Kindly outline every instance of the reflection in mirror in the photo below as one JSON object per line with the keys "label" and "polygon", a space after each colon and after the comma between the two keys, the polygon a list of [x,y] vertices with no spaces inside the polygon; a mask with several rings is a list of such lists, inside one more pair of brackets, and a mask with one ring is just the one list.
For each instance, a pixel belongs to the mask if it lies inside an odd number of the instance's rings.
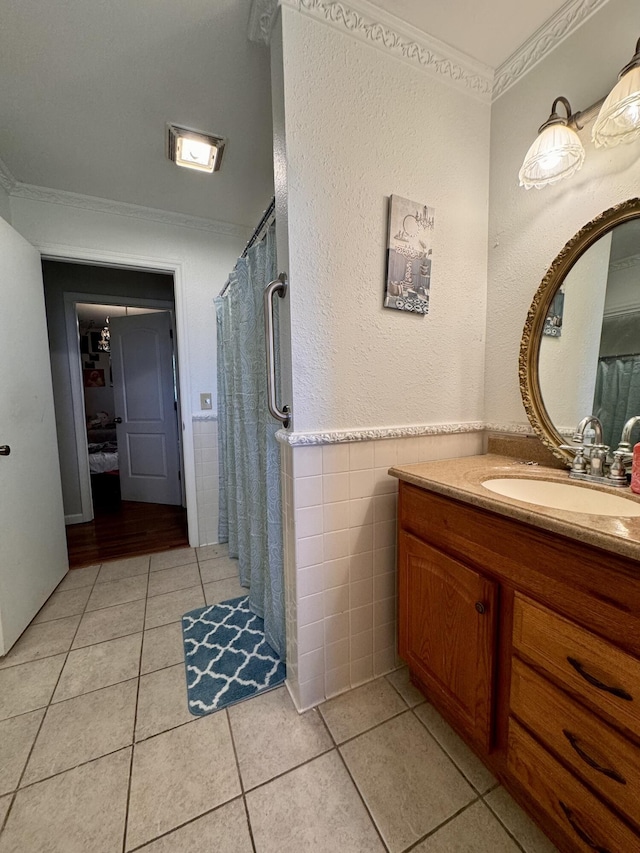
{"label": "reflection in mirror", "polygon": [[623,426],[630,417],[640,414],[640,219],[635,219],[616,226],[593,243],[575,263],[562,284],[563,300],[555,300],[549,311],[540,346],[538,369],[541,395],[550,419],[561,435],[569,438],[584,415],[596,414],[603,423],[603,442],[614,449],[619,442]]}

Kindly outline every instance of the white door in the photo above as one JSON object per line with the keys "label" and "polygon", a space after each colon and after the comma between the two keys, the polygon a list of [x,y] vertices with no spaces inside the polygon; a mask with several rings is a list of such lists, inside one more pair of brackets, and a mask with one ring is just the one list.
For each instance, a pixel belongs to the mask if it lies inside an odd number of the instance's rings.
{"label": "white door", "polygon": [[123,500],[178,505],[183,503],[179,471],[179,452],[173,357],[172,323],[169,311],[111,318],[111,350],[118,446],[121,494]]}
{"label": "white door", "polygon": [[0,655],[6,654],[68,570],[68,564],[57,441],[40,254],[0,217],[0,292],[3,300],[0,312],[0,512]]}

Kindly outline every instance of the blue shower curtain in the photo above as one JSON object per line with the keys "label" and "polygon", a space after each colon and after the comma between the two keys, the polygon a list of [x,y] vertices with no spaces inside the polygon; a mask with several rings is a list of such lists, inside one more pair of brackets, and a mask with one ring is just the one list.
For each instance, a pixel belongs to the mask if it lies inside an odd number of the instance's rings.
{"label": "blue shower curtain", "polygon": [[249,250],[247,257],[239,259],[231,275],[225,295],[215,299],[217,318],[218,424],[219,432],[220,494],[219,541],[229,543],[229,556],[239,559],[240,583],[249,589],[249,604],[252,611],[264,619],[266,639],[284,661],[285,655],[285,619],[279,446],[274,436],[280,425],[269,414],[267,404],[266,361],[263,298],[265,286],[276,277],[275,230],[272,225],[264,239]]}
{"label": "blue shower curtain", "polygon": [[594,412],[602,422],[604,442],[615,449],[620,440],[623,427],[628,419],[640,413],[640,355],[602,357],[598,363],[594,403]]}

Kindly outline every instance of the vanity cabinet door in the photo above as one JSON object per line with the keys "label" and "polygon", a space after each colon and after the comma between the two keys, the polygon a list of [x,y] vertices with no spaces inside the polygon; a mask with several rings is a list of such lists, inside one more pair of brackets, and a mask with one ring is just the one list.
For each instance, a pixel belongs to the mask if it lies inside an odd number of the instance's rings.
{"label": "vanity cabinet door", "polygon": [[485,752],[489,752],[491,744],[492,711],[497,613],[497,584],[476,571],[402,531],[399,542],[399,562],[400,654],[427,689],[430,698],[458,723],[458,728],[465,733]]}

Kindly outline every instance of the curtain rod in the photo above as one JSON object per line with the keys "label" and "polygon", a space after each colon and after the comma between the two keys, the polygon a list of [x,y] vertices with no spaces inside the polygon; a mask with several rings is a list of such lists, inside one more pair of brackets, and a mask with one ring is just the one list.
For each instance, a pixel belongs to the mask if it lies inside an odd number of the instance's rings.
{"label": "curtain rod", "polygon": [[[240,256],[242,258],[246,257],[249,250],[257,241],[266,225],[270,225],[273,220],[275,211],[275,195],[264,212],[259,222]],[[220,292],[219,296],[223,296],[228,288],[230,283],[230,279],[228,279]]]}

